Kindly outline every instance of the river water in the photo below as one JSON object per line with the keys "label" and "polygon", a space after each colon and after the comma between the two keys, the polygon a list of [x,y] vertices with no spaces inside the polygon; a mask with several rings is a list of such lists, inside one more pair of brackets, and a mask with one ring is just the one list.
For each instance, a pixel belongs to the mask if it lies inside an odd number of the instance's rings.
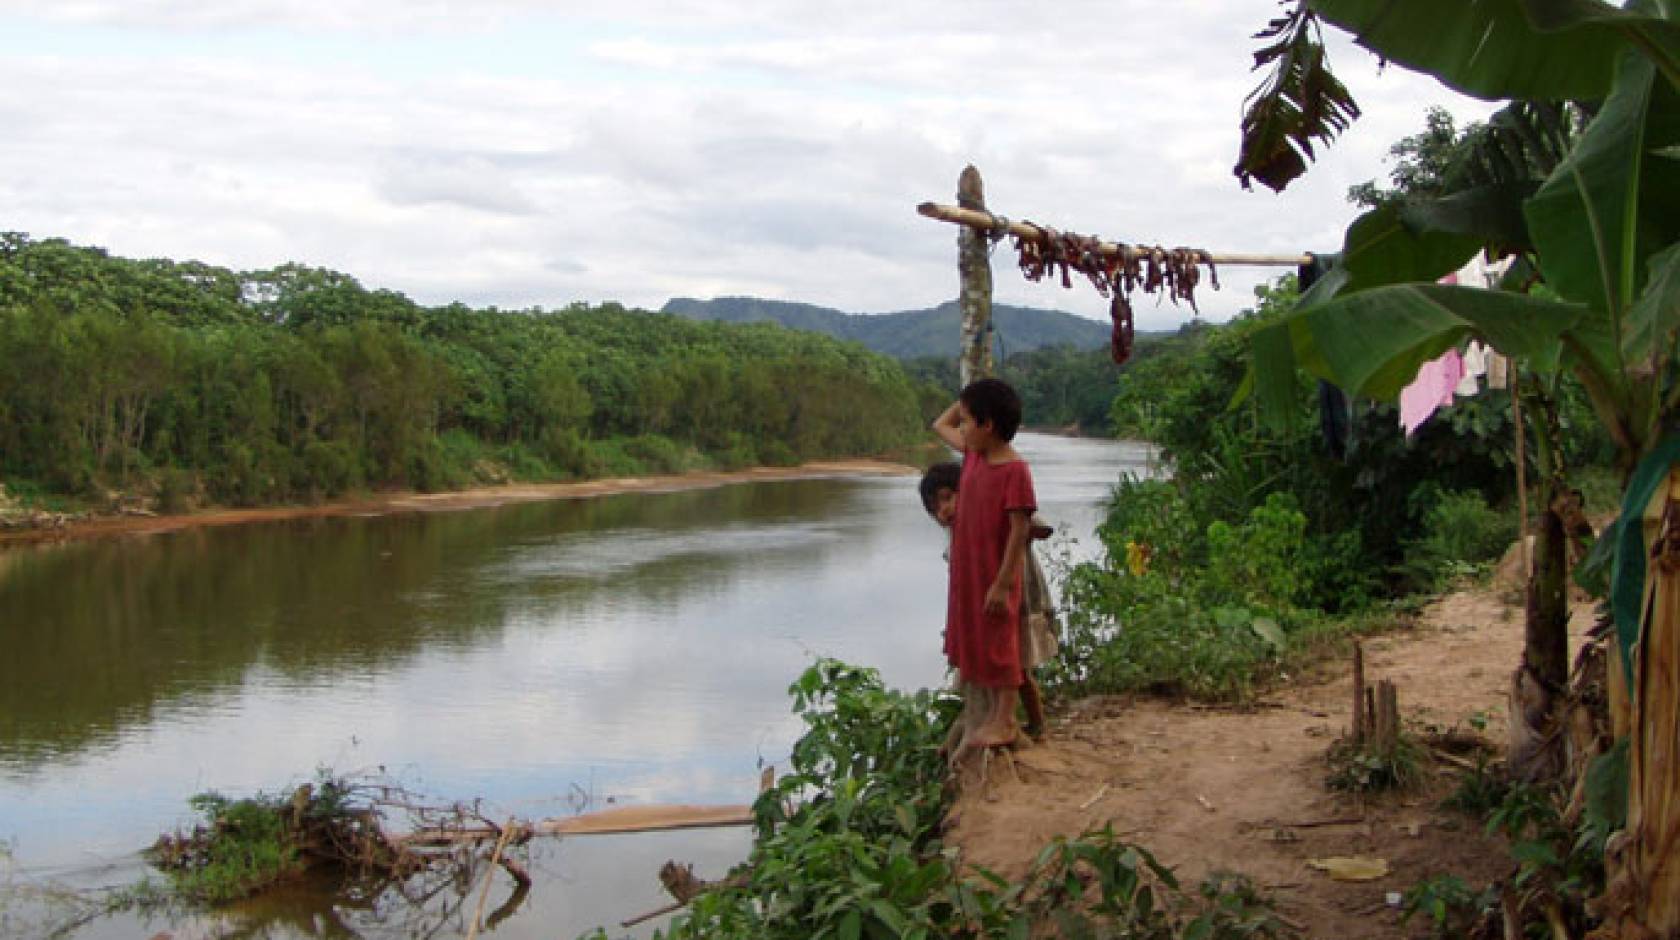
{"label": "river water", "polygon": [[[289,521],[0,551],[0,936],[33,936],[71,907],[52,891],[130,885],[148,872],[136,850],[193,819],[185,798],[208,789],[235,796],[290,789],[317,769],[380,772],[434,799],[482,799],[485,816],[555,817],[613,804],[751,802],[763,764],[782,765],[799,729],[785,689],[818,654],[878,668],[889,685],[910,689],[943,682],[944,535],[922,513],[913,477],[816,479],[510,505],[476,510]],[[694,862],[699,875],[717,877],[748,851],[746,828],[534,841],[534,889],[494,931],[497,938],[564,938],[664,904],[656,870],[668,857]],[[163,913],[98,917],[67,935],[83,940],[153,936],[376,937],[462,934],[477,900],[454,892],[420,909],[299,889],[215,919]],[[1022,434],[1016,444],[1032,463],[1043,515],[1059,528],[1058,544],[1079,559],[1098,550],[1092,531],[1111,486],[1125,473],[1147,473],[1148,452],[1139,445]],[[507,898],[506,878],[497,878],[489,906]]]}

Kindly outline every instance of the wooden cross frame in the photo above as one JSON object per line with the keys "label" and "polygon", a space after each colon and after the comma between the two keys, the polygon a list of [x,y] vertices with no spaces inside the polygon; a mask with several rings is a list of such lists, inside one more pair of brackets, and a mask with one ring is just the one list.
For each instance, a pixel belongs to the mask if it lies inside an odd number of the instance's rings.
{"label": "wooden cross frame", "polygon": [[[987,211],[983,196],[983,184],[977,168],[967,166],[959,177],[957,206],[925,202],[916,207],[919,215],[963,226],[959,236],[960,302],[962,313],[960,370],[962,385],[993,373],[990,333],[992,298],[992,282],[987,235],[1007,233],[1028,239],[1044,239],[1047,230],[1028,222],[1006,220]],[[1205,259],[1219,265],[1298,267],[1312,262],[1311,254],[1283,255],[1202,252]],[[1126,262],[1148,256],[1158,249],[1102,241],[1096,250],[1105,257],[1119,257]]]}

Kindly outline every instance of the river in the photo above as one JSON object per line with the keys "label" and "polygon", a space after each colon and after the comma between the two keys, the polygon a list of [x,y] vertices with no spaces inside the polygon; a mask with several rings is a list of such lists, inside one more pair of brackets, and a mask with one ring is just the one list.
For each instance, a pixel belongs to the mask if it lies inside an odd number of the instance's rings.
{"label": "river", "polygon": [[[51,891],[130,885],[148,872],[136,850],[193,819],[185,798],[208,789],[235,796],[291,788],[323,768],[381,772],[430,797],[482,800],[487,817],[545,817],[636,803],[749,803],[763,764],[781,765],[798,731],[786,686],[819,654],[879,668],[887,684],[910,689],[943,682],[944,535],[922,513],[913,477],[815,479],[521,504],[463,511],[299,520],[0,550],[0,935],[29,936],[68,909]],[[697,874],[716,877],[747,853],[749,830],[722,829],[533,842],[533,889],[495,937],[563,939],[665,903],[655,872],[668,857],[694,862]],[[176,932],[176,936],[391,937],[432,931],[414,910],[300,889],[216,918],[128,914],[96,918],[68,935],[87,940]],[[1033,465],[1043,515],[1058,527],[1057,544],[1078,559],[1098,551],[1092,532],[1110,488],[1123,473],[1146,473],[1148,453],[1141,445],[1022,434],[1016,444]],[[459,936],[477,897],[459,913],[433,903],[421,913],[445,921],[436,936]],[[508,895],[504,877],[492,889],[491,907]]]}

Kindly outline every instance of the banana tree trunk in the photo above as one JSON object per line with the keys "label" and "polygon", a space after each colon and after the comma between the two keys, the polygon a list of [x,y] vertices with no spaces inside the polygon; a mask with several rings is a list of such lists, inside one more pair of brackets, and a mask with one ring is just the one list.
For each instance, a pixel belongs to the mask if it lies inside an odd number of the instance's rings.
{"label": "banana tree trunk", "polygon": [[1599,905],[1605,926],[1594,936],[1628,938],[1680,938],[1680,472],[1671,468],[1667,482],[1646,513],[1646,520],[1660,520],[1650,551],[1640,641],[1634,646],[1628,815],[1625,830],[1612,837],[1606,851],[1607,890]]}
{"label": "banana tree trunk", "polygon": [[[1568,661],[1567,631],[1568,615],[1567,547],[1562,520],[1550,507],[1541,513],[1536,527],[1533,570],[1527,586],[1524,651],[1521,664],[1511,679],[1509,765],[1514,778],[1530,782],[1555,778],[1565,769],[1564,736],[1558,733],[1562,712],[1567,703]],[[1543,506],[1551,503],[1548,492],[1542,499]]]}
{"label": "banana tree trunk", "polygon": [[[1533,393],[1524,409],[1532,423],[1535,457],[1541,485],[1539,504],[1542,508],[1535,529],[1533,560],[1527,584],[1525,611],[1525,643],[1520,666],[1513,676],[1510,697],[1508,762],[1513,778],[1529,782],[1557,779],[1567,767],[1566,735],[1561,732],[1568,707],[1568,548],[1564,521],[1558,510],[1558,494],[1566,491],[1562,462],[1556,444],[1561,432],[1555,404],[1548,395]],[[1521,394],[1520,385],[1513,385],[1513,395]]]}

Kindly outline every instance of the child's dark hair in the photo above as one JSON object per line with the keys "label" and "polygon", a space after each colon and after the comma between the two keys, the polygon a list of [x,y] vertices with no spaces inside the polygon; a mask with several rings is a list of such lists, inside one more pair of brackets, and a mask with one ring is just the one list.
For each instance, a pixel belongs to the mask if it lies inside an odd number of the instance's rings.
{"label": "child's dark hair", "polygon": [[960,392],[959,398],[977,424],[991,423],[993,432],[1001,440],[1007,442],[1012,441],[1023,417],[1020,397],[1010,385],[993,377],[973,381]]}
{"label": "child's dark hair", "polygon": [[940,489],[949,489],[955,492],[959,489],[961,466],[954,462],[940,462],[927,468],[919,484],[920,497],[925,510],[931,517],[935,512],[935,499]]}

